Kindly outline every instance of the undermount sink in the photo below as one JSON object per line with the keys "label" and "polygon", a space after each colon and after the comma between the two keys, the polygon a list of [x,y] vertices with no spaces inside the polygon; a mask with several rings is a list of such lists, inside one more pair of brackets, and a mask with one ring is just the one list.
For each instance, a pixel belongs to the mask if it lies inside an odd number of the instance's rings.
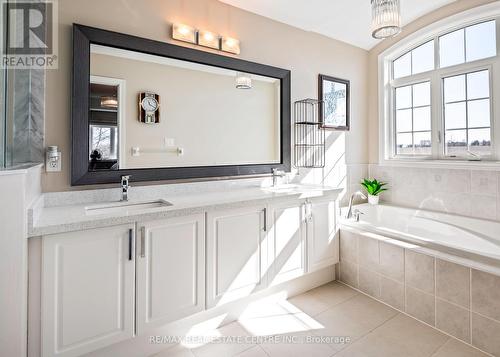
{"label": "undermount sink", "polygon": [[171,206],[173,205],[169,202],[161,199],[160,200],[146,201],[142,201],[134,202],[124,201],[109,203],[98,204],[90,206],[85,207],[86,214],[99,214],[122,213],[128,213],[133,211],[137,211]]}
{"label": "undermount sink", "polygon": [[281,193],[297,191],[298,189],[303,188],[301,185],[293,184],[284,184],[280,185],[268,187],[263,188],[263,190],[273,192]]}

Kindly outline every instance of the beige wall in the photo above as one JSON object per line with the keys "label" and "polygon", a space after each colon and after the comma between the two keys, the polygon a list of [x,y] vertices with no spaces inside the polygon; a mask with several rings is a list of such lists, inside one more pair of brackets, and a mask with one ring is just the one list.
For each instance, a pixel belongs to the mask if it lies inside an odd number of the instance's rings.
{"label": "beige wall", "polygon": [[[367,72],[368,56],[367,51],[315,34],[297,29],[229,6],[215,0],[59,0],[59,69],[47,71],[46,134],[45,145],[59,145],[63,153],[63,171],[59,173],[45,174],[43,178],[43,191],[70,190],[70,118],[71,88],[71,26],[73,22],[163,41],[170,42],[169,31],[171,22],[182,22],[241,39],[242,50],[240,58],[292,70],[292,101],[309,97],[317,98],[317,74],[322,73],[351,80],[351,131],[344,135],[337,133],[330,134],[328,139],[330,162],[340,157],[348,163],[367,163],[368,158],[367,145],[367,84],[368,76]],[[316,175],[314,181],[329,181],[324,179],[332,170],[324,169]]]}
{"label": "beige wall", "polygon": [[[207,72],[206,66],[193,65],[191,69],[153,62],[149,59],[139,60],[102,54],[91,53],[91,75],[125,80],[125,90],[124,117],[120,121],[119,130],[125,133],[124,142],[119,143],[123,157],[120,161],[121,169],[167,167],[204,166],[243,164],[279,163],[279,81],[271,78],[265,81],[253,78],[251,90],[236,89],[235,84],[235,74],[231,70],[223,74]],[[160,122],[156,124],[145,124],[138,121],[138,94],[143,91],[153,92],[160,96]],[[139,156],[132,156],[131,147],[156,150],[164,148],[164,138],[175,139],[175,147],[182,147],[185,153],[181,156],[174,153],[144,153]]]}
{"label": "beige wall", "polygon": [[422,28],[442,19],[478,6],[494,2],[499,0],[458,0],[418,19],[404,27],[402,33],[395,38],[385,40],[369,51],[368,86],[368,90],[370,94],[368,98],[369,128],[369,163],[376,163],[380,160],[378,156],[379,150],[379,143],[378,92],[378,57],[381,53],[401,40]]}

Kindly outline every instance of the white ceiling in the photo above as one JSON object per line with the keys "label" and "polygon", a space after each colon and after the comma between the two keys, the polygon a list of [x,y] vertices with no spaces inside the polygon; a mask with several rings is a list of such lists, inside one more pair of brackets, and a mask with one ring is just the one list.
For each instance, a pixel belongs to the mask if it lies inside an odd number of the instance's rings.
{"label": "white ceiling", "polygon": [[[370,0],[219,0],[225,3],[290,25],[301,29],[318,33],[368,50],[379,42],[371,37],[371,5]],[[403,26],[407,24],[421,16],[456,0],[400,0]]]}

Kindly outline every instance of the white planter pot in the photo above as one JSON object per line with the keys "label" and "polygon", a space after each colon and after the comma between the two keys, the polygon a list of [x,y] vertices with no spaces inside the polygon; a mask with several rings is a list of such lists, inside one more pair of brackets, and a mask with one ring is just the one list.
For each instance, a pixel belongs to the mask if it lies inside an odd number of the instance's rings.
{"label": "white planter pot", "polygon": [[369,195],[368,196],[368,200],[369,204],[374,205],[378,205],[379,203],[379,196]]}

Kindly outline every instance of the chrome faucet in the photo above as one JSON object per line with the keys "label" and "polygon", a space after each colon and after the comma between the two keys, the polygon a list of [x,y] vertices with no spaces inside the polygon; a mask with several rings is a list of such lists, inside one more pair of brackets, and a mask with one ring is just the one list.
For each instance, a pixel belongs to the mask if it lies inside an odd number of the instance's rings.
{"label": "chrome faucet", "polygon": [[272,171],[272,185],[273,187],[277,186],[278,178],[282,178],[282,177],[286,176],[286,175],[285,171],[281,170],[276,169],[278,168],[273,168]]}
{"label": "chrome faucet", "polygon": [[365,214],[357,209],[355,209],[352,214],[353,217],[355,222],[359,222],[360,218],[360,215]]}
{"label": "chrome faucet", "polygon": [[130,187],[129,185],[129,181],[130,175],[125,175],[127,176],[121,176],[121,180],[122,196],[121,201],[128,201],[128,191]]}
{"label": "chrome faucet", "polygon": [[[360,196],[362,199],[366,199],[367,198],[362,192],[358,191],[354,193],[353,193],[350,198],[349,203],[348,211],[345,218],[347,219],[351,219],[353,217],[353,213],[352,209],[353,201],[356,196]],[[358,213],[356,218],[359,219],[359,216]]]}

